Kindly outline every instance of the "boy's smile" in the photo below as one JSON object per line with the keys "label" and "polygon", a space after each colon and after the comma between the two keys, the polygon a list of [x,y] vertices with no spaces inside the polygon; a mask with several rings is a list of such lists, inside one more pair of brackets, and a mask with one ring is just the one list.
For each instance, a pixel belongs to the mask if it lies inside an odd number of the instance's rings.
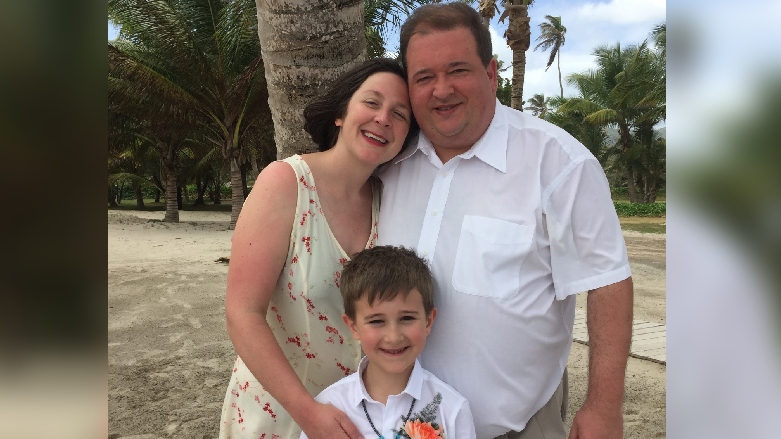
{"label": "boy's smile", "polygon": [[367,374],[384,379],[396,380],[402,377],[406,380],[414,367],[415,361],[425,345],[425,341],[436,315],[436,309],[426,316],[421,295],[416,288],[405,296],[400,292],[394,299],[383,302],[377,300],[370,306],[365,295],[355,303],[356,312],[354,321],[345,315],[344,320],[350,329],[355,339],[359,340],[364,351],[369,360]]}

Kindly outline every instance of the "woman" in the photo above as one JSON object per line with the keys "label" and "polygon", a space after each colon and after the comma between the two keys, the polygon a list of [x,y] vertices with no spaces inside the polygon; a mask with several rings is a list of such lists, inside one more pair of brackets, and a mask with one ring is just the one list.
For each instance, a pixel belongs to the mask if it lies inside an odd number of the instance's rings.
{"label": "woman", "polygon": [[379,59],[369,61],[341,76],[332,89],[305,109],[305,127],[319,147],[320,152],[292,157],[269,165],[261,172],[242,210],[233,237],[226,298],[226,311],[228,331],[238,355],[222,410],[220,438],[240,437],[274,439],[294,438],[303,429],[310,438],[359,437],[357,431],[345,414],[331,406],[318,403],[313,399],[320,391],[357,368],[361,350],[342,321],[343,306],[338,287],[342,268],[352,255],[375,244],[379,203],[379,181],[370,177],[375,168],[399,153],[414,122],[410,108],[405,75],[396,61]]}

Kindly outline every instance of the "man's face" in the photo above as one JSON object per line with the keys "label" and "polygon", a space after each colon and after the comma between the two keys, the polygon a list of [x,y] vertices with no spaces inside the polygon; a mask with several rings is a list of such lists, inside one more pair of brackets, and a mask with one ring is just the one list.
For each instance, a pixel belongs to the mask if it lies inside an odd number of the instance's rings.
{"label": "man's face", "polygon": [[416,34],[411,37],[407,49],[406,59],[409,82],[410,100],[414,114],[422,130],[431,141],[443,164],[453,157],[467,151],[486,131],[494,115],[497,80],[496,62],[493,58],[487,67],[483,66],[478,54],[476,41],[470,31],[464,26],[446,31],[433,31],[427,34]]}

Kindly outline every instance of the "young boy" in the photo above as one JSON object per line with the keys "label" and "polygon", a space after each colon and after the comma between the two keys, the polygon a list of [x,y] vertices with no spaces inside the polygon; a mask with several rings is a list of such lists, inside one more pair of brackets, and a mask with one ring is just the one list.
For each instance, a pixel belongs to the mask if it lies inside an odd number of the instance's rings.
{"label": "young boy", "polygon": [[345,310],[343,318],[365,354],[356,372],[328,387],[315,398],[318,402],[331,404],[346,413],[365,439],[376,438],[382,439],[421,438],[474,439],[475,435],[472,415],[467,401],[451,387],[420,366],[417,357],[423,349],[437,312],[433,305],[433,282],[428,266],[414,251],[402,247],[380,246],[359,252],[344,268],[340,281]]}

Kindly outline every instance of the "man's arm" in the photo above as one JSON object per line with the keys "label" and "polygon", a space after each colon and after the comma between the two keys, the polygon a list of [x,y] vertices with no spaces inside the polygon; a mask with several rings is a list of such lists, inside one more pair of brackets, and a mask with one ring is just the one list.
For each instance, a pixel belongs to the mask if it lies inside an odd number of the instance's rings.
{"label": "man's arm", "polygon": [[574,417],[569,439],[619,439],[623,437],[623,414],[622,407],[624,392],[625,372],[631,340],[633,296],[633,286],[631,277],[622,281],[589,291],[587,299],[587,325],[589,337],[589,371],[587,395],[584,404]]}

